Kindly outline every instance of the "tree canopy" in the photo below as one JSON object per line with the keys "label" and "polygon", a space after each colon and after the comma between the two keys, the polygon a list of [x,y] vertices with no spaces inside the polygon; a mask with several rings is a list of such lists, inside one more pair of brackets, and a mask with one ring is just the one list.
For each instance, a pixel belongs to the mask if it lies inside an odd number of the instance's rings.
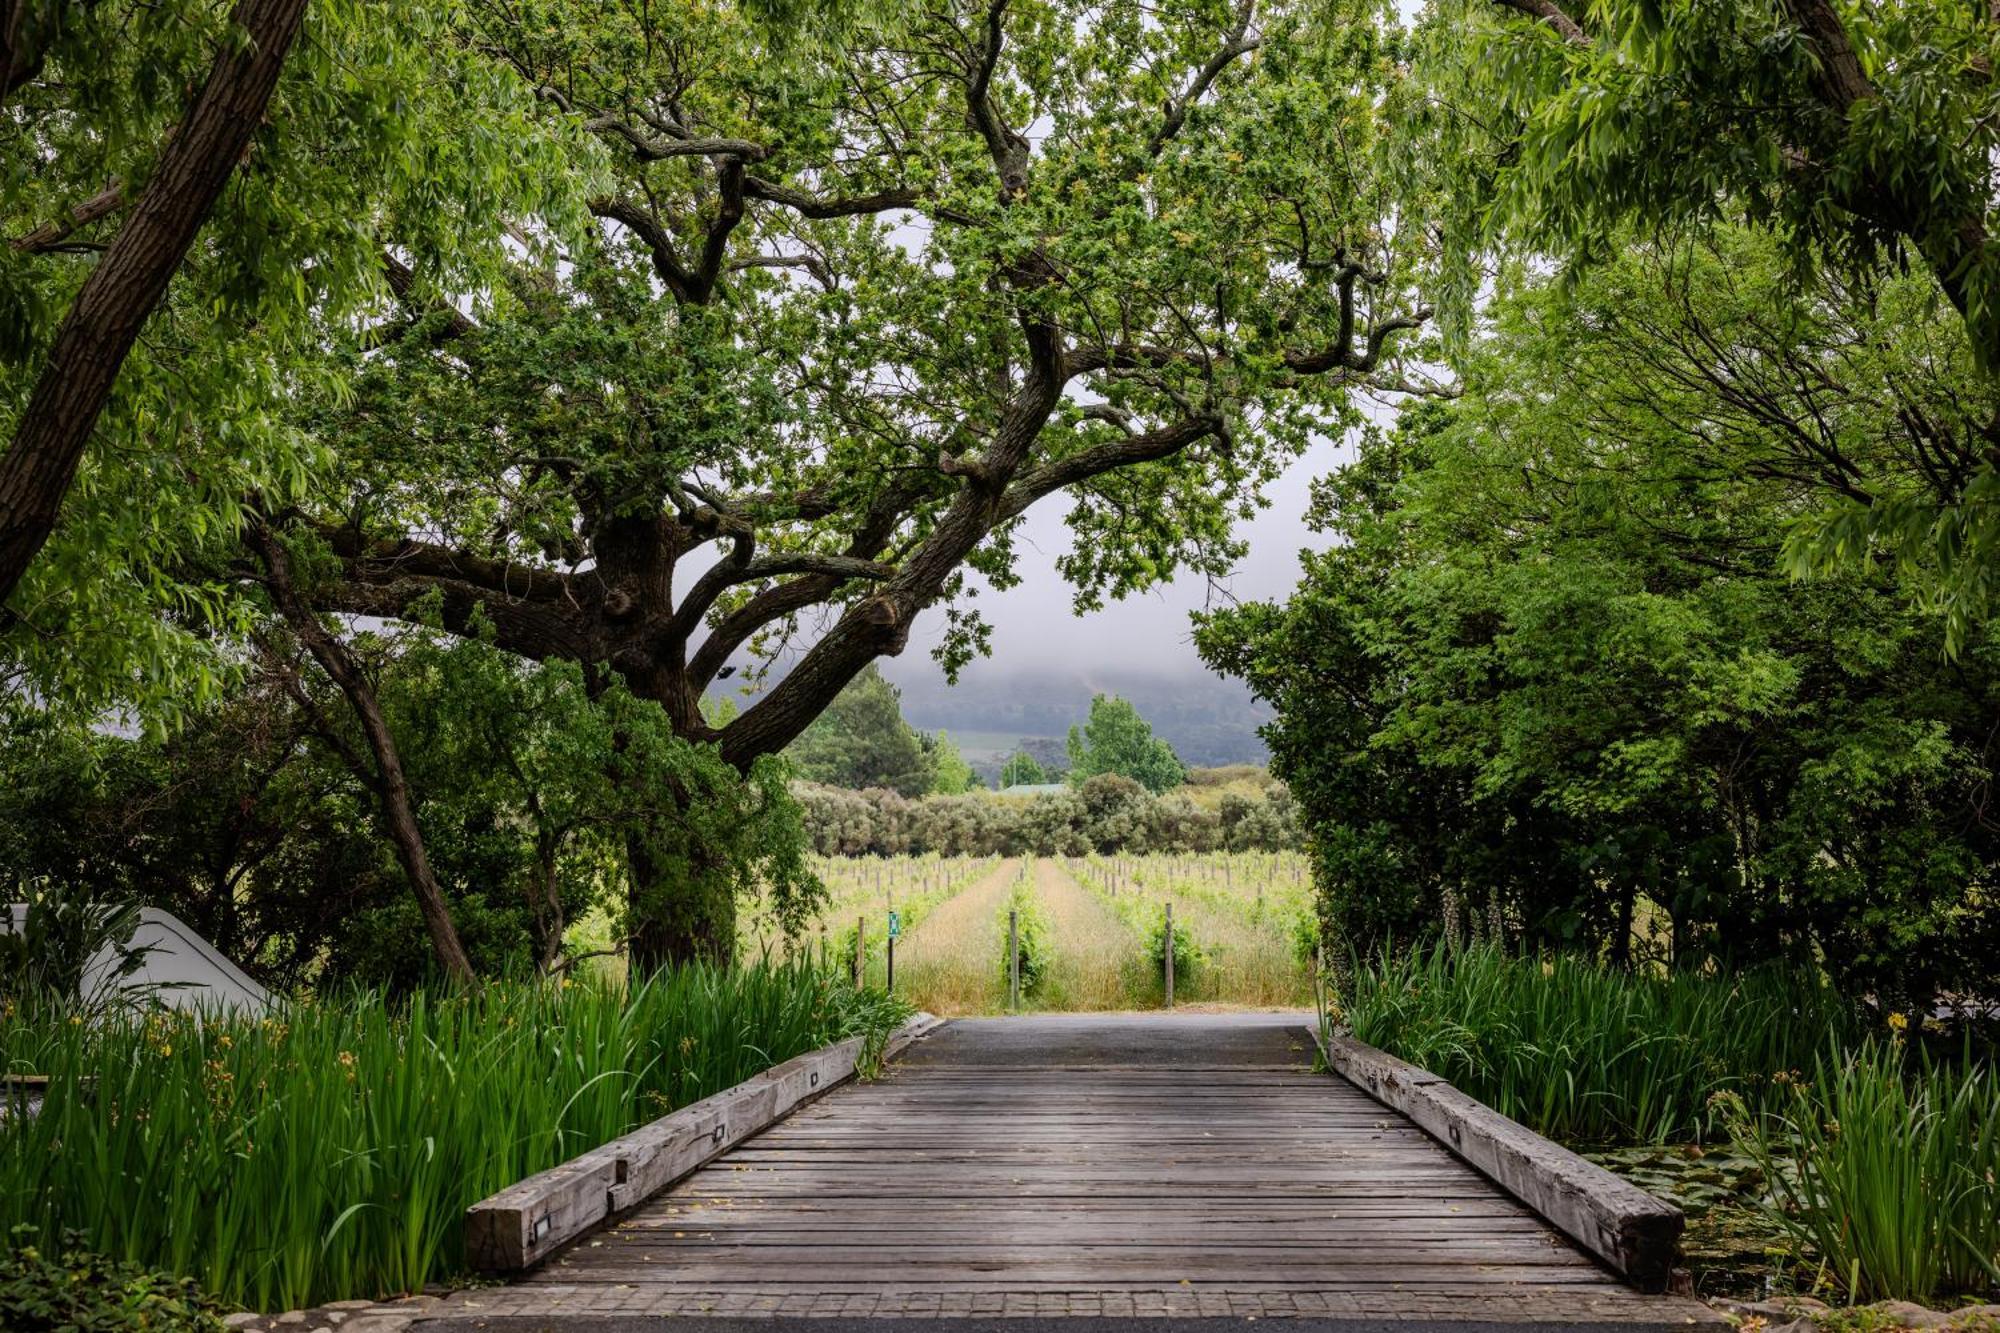
{"label": "tree canopy", "polygon": [[[1905,435],[1881,427],[1912,399],[1884,387],[1929,345],[1959,346],[1957,322],[1931,322],[1891,284],[1866,304],[1833,287],[1799,310],[1775,296],[1788,282],[1782,257],[1756,235],[1727,231],[1696,250],[1639,245],[1570,284],[1535,279],[1500,300],[1463,365],[1464,397],[1410,412],[1318,491],[1315,516],[1340,541],[1307,559],[1306,580],[1288,605],[1249,605],[1209,617],[1198,638],[1210,661],[1241,673],[1281,711],[1269,733],[1276,766],[1306,810],[1331,925],[1360,945],[1436,935],[1468,911],[1545,944],[1685,961],[1814,958],[1857,992],[1916,997],[1988,981],[2000,936],[1991,890],[1996,845],[1982,815],[2000,663],[1992,633],[1975,634],[1948,660],[1942,621],[1918,608],[1895,572],[1859,569],[1802,583],[1787,576],[1784,532],[1841,475],[1870,488],[1922,483]],[[1937,377],[1903,386],[1944,407],[1951,381]],[[1825,434],[1800,431],[1801,401],[1810,396]],[[1821,381],[1788,378],[1806,363],[1832,372]]]}
{"label": "tree canopy", "polygon": [[[360,728],[349,765],[369,790],[447,968],[465,971],[425,850],[421,791],[356,627],[378,625],[412,653],[476,641],[522,665],[571,670],[587,698],[629,697],[658,713],[692,774],[715,757],[750,783],[876,658],[901,652],[921,611],[943,608],[942,663],[954,670],[987,645],[973,595],[1014,581],[1014,534],[1030,506],[1063,495],[1079,543],[1063,567],[1083,608],[1188,571],[1219,574],[1242,549],[1232,525],[1259,509],[1261,487],[1319,432],[1343,428],[1356,387],[1395,382],[1402,345],[1426,320],[1374,152],[1390,56],[1368,6],[1201,4],[1158,14],[1136,4],[602,6],[566,0],[511,6],[420,0],[385,22],[378,6],[314,5],[290,59],[266,43],[276,82],[235,174],[124,361],[45,549],[11,597],[4,645],[13,686],[89,718],[115,706],[160,729],[238,683],[252,658],[309,698],[329,681]],[[235,36],[214,11],[108,3],[9,32],[7,96],[48,151],[7,175],[0,210],[20,244],[0,258],[19,365],[50,357],[62,304],[113,253],[125,201],[171,153],[186,86]],[[642,820],[621,859],[639,961],[730,949],[739,874],[694,847],[670,865]],[[712,685],[735,674],[761,685],[732,716],[703,712]],[[34,419],[25,382],[1,425]],[[699,800],[706,782],[669,782],[672,799]],[[95,58],[115,30],[130,38],[115,62]],[[7,510],[8,541],[34,525]]]}
{"label": "tree canopy", "polygon": [[916,732],[903,718],[899,692],[872,663],[855,677],[785,752],[801,779],[850,789],[887,788],[909,798],[932,792],[939,776],[939,756],[934,742]]}
{"label": "tree canopy", "polygon": [[1003,789],[1014,786],[1039,785],[1049,781],[1048,775],[1039,762],[1024,750],[1015,750],[1004,762],[999,775],[999,786]]}
{"label": "tree canopy", "polygon": [[[2000,24],[1988,5],[1814,0],[1662,5],[1655,0],[1439,0],[1413,35],[1412,77],[1400,94],[1409,139],[1405,195],[1444,239],[1441,275],[1429,286],[1461,338],[1470,330],[1482,273],[1495,252],[1587,268],[1650,236],[1701,237],[1718,225],[1751,224],[1779,241],[1794,288],[1770,305],[1761,343],[1786,345],[1794,323],[1824,317],[1818,295],[1830,281],[1846,286],[1850,318],[1887,278],[1910,315],[1925,299],[1897,279],[1914,267],[1955,314],[1961,336],[1927,335],[1936,358],[1888,368],[1891,391],[1920,398],[1949,385],[1950,409],[1935,416],[1917,404],[1894,433],[1927,463],[1927,485],[1884,493],[1853,485],[1796,531],[1788,559],[1794,572],[1836,571],[1882,556],[1904,564],[1904,593],[1946,616],[1951,650],[1991,611],[2000,541],[2000,393],[2000,249],[1992,236],[2000,145]],[[1809,400],[1822,389],[1842,394],[1836,371],[1791,382],[1774,411],[1796,414],[1801,435],[1831,434]],[[1778,383],[1807,364],[1796,356],[1766,377]],[[1899,352],[1920,359],[1924,345],[1903,344]]]}
{"label": "tree canopy", "polygon": [[1067,738],[1068,781],[1077,787],[1102,774],[1114,774],[1130,779],[1156,794],[1183,784],[1188,772],[1170,745],[1157,735],[1131,702],[1114,696],[1095,695],[1086,721],[1080,726],[1072,726]]}
{"label": "tree canopy", "polygon": [[924,742],[931,755],[935,775],[931,791],[942,795],[962,794],[980,785],[976,773],[946,729],[924,735]]}
{"label": "tree canopy", "polygon": [[405,281],[471,288],[488,280],[515,218],[563,216],[570,193],[520,79],[472,49],[455,0],[386,5],[258,0],[233,7],[103,0],[87,5],[15,4],[0,12],[0,98],[9,146],[0,164],[0,508],[0,644],[5,679],[82,714],[139,701],[149,723],[170,723],[177,706],[214,697],[234,656],[211,629],[240,633],[250,617],[215,565],[231,555],[247,501],[286,505],[301,496],[329,446],[302,433],[285,408],[301,391],[336,392],[341,370],[324,355]]}
{"label": "tree canopy", "polygon": [[[567,661],[660,707],[678,734],[743,770],[794,741],[870,661],[902,651],[918,613],[943,606],[942,663],[953,670],[986,644],[969,579],[1009,585],[1016,527],[1031,505],[1062,494],[1078,543],[1063,565],[1085,607],[1187,570],[1219,573],[1242,549],[1231,523],[1257,510],[1261,486],[1318,432],[1342,426],[1353,387],[1391,374],[1400,335],[1421,326],[1370,157],[1386,59],[1371,27],[1311,6],[1192,10],[1142,19],[1138,6],[1069,4],[898,11],[864,35],[798,44],[757,13],[672,7],[630,13],[556,4],[534,14],[486,13],[479,41],[539,92],[550,136],[571,143],[597,224],[559,243],[560,263],[518,264],[475,317],[437,307],[387,343],[354,354],[352,395],[328,399],[301,424],[337,463],[330,481],[298,504],[292,529],[325,552],[303,593],[319,611],[489,629],[496,647],[534,661]],[[702,692],[739,669],[765,685],[726,726],[702,716]],[[693,935],[648,944],[671,953],[733,938],[728,902],[696,912]]]}
{"label": "tree canopy", "polygon": [[[638,968],[734,949],[738,901],[762,893],[795,925],[819,894],[790,777],[895,790],[870,806],[811,791],[856,845],[1189,846],[1290,838],[1291,800],[1194,821],[1168,792],[1186,772],[1128,701],[1099,697],[1069,739],[1071,794],[978,835],[969,768],[949,735],[914,733],[878,668],[929,621],[947,674],[990,648],[979,597],[1023,578],[1016,547],[1035,506],[1061,507],[1073,541],[1056,565],[1079,613],[1168,581],[1228,574],[1271,481],[1322,441],[1360,440],[1359,461],[1320,484],[1299,594],[1206,616],[1198,647],[1278,707],[1272,752],[1298,797],[1331,923],[1358,937],[1411,938],[1478,906],[1534,942],[1722,961],[1808,953],[1879,994],[1966,984],[1995,946],[1987,817],[2000,521],[2000,257],[1989,234],[2000,139],[2000,25],[1988,6],[1817,0],[1664,6],[1651,0],[1435,0],[1411,28],[1376,0],[948,0],[944,3],[243,0],[96,4],[0,4],[0,134],[0,500],[0,868],[18,883],[98,881],[171,901],[289,977],[310,965],[393,984],[562,965],[574,921],[601,913]],[[365,957],[352,932],[383,927],[430,941]],[[73,841],[43,829],[68,803],[104,825]],[[1040,781],[1061,756],[1010,757],[1002,783]]]}

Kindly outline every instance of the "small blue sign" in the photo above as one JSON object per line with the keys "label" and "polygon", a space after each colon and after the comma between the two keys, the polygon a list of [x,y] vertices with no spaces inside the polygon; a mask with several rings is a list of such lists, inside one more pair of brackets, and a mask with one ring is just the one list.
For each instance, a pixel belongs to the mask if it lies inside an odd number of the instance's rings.
{"label": "small blue sign", "polygon": [[901,930],[900,917],[898,912],[891,910],[888,916],[888,937],[893,940],[900,937]]}

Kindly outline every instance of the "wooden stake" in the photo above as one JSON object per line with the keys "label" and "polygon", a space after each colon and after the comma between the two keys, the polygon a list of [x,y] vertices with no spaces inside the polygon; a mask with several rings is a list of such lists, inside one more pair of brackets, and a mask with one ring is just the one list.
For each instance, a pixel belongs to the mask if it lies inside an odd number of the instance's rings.
{"label": "wooden stake", "polygon": [[1008,932],[1009,938],[1009,1010],[1018,1009],[1020,988],[1019,967],[1018,920],[1018,910],[1010,907]]}
{"label": "wooden stake", "polygon": [[1165,1007],[1171,1008],[1174,1004],[1175,974],[1174,965],[1175,945],[1172,902],[1168,901],[1165,906],[1164,963],[1164,977]]}

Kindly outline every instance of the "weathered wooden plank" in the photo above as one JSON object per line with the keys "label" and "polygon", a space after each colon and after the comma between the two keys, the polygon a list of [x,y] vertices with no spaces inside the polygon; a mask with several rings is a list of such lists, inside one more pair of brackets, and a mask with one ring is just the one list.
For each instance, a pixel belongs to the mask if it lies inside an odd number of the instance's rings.
{"label": "weathered wooden plank", "polygon": [[[466,1254],[473,1268],[491,1272],[513,1272],[528,1268],[615,1214],[630,1209],[808,1101],[853,1076],[863,1048],[862,1038],[852,1038],[777,1065],[730,1089],[680,1109],[637,1130],[518,1183],[472,1206],[465,1215]],[[937,1019],[922,1013],[896,1032],[885,1048],[886,1059],[935,1026]]]}
{"label": "weathered wooden plank", "polygon": [[1547,1223],[1511,1199],[1472,1199],[1461,1202],[1360,1199],[1333,1211],[1317,1200],[1279,1200],[1227,1209],[1226,1201],[1202,1199],[1192,1206],[1139,1205],[1112,1199],[1100,1205],[1081,1200],[996,1200],[989,1206],[976,1199],[946,1200],[925,1198],[886,1200],[793,1201],[780,1206],[718,1207],[692,1202],[677,1207],[648,1209],[618,1221],[619,1233],[685,1228],[892,1231],[969,1227],[999,1229],[1026,1223],[1058,1230],[1071,1225],[1101,1233],[1137,1226],[1194,1229],[1213,1227],[1275,1228],[1287,1232],[1361,1225],[1406,1226],[1434,1234],[1443,1222],[1470,1228],[1508,1227],[1546,1236]]}
{"label": "weathered wooden plank", "polygon": [[[935,1276],[885,1284],[878,1278],[822,1278],[797,1285],[820,1294],[918,1290],[930,1293],[1151,1292],[1192,1301],[1195,1292],[1370,1292],[1401,1293],[1446,1301],[1444,1317],[1455,1321],[1494,1316],[1514,1326],[1522,1322],[1519,1309],[1508,1315],[1478,1315],[1472,1303],[1484,1298],[1515,1296],[1559,1296],[1590,1325],[1597,1325],[1580,1307],[1602,1303],[1651,1314],[1646,1322],[1656,1328],[1661,1322],[1656,1301],[1596,1272],[1592,1282],[1570,1277],[1549,1281],[1515,1278],[1503,1283],[1484,1276],[1435,1276],[1418,1289],[1383,1271],[1342,1281],[1230,1279],[1183,1282],[1167,1277],[1079,1282],[1073,1277],[1040,1278],[1031,1270],[1014,1273],[955,1278]],[[785,1282],[682,1281],[668,1273],[639,1267],[605,1275],[605,1281],[627,1289],[647,1287],[777,1297],[794,1293]],[[548,1279],[566,1292],[588,1293],[596,1284],[565,1269]],[[1672,1321],[1675,1326],[1700,1322],[1721,1333],[1728,1333],[1720,1318],[1699,1321],[1683,1316]],[[1684,1303],[1675,1307],[1675,1315],[1688,1308]]]}
{"label": "weathered wooden plank", "polygon": [[803,1239],[759,1233],[712,1232],[696,1227],[675,1231],[624,1232],[612,1227],[591,1236],[585,1261],[609,1261],[639,1253],[671,1253],[692,1256],[741,1254],[747,1261],[770,1262],[773,1256],[818,1255],[823,1262],[893,1263],[905,1256],[934,1262],[1000,1260],[1009,1256],[1149,1258],[1185,1258],[1192,1262],[1220,1261],[1230,1255],[1266,1255],[1283,1262],[1312,1262],[1314,1255],[1350,1257],[1357,1252],[1382,1254],[1387,1263],[1424,1255],[1475,1257],[1502,1252],[1533,1260],[1590,1266],[1595,1262],[1572,1247],[1531,1232],[1480,1233],[1436,1228],[1415,1240],[1359,1225],[1345,1232],[1282,1233],[1272,1226],[1253,1233],[1201,1235],[1198,1249],[1189,1249],[1190,1234],[1155,1235],[1137,1230],[1121,1238],[1112,1232],[1044,1237],[1028,1228],[1001,1229],[975,1238],[914,1234],[891,1254],[870,1236],[841,1236],[823,1232],[802,1233]]}
{"label": "weathered wooden plank", "polygon": [[1409,1118],[1561,1230],[1642,1291],[1664,1292],[1677,1259],[1684,1218],[1679,1209],[1494,1111],[1436,1076],[1353,1038],[1311,1030],[1330,1068]]}
{"label": "weathered wooden plank", "polygon": [[1499,1238],[1531,1238],[1541,1246],[1551,1243],[1547,1224],[1536,1218],[1340,1213],[1314,1219],[1247,1218],[1227,1225],[1196,1221],[1155,1225],[1151,1218],[1077,1217],[1068,1222],[1042,1221],[1032,1216],[982,1217],[975,1223],[923,1213],[908,1224],[800,1226],[762,1212],[734,1227],[694,1218],[673,1219],[671,1225],[630,1228],[617,1225],[597,1233],[593,1240],[640,1243],[656,1237],[679,1239],[706,1237],[761,1244],[808,1238],[842,1241],[906,1236],[914,1245],[1012,1237],[1039,1243],[1133,1243],[1140,1238],[1177,1243],[1188,1241],[1252,1244],[1345,1243],[1354,1239],[1467,1239],[1478,1242]]}
{"label": "weathered wooden plank", "polygon": [[[962,1281],[1008,1273],[1032,1274],[1035,1281],[1066,1284],[1080,1290],[1094,1289],[1101,1283],[1135,1282],[1232,1281],[1243,1276],[1243,1264],[1235,1261],[1121,1264],[1106,1260],[1083,1263],[1053,1263],[1044,1258],[979,1266],[882,1263],[866,1267],[852,1264],[816,1265],[785,1261],[763,1266],[735,1256],[713,1263],[683,1264],[676,1259],[624,1264],[599,1263],[594,1252],[589,1260],[572,1260],[564,1270],[563,1281],[579,1281],[579,1272],[603,1271],[611,1281],[632,1281],[634,1273],[671,1266],[673,1281],[692,1286],[731,1285],[760,1289],[797,1286],[831,1290],[846,1282],[874,1287],[927,1280]],[[1602,1285],[1607,1279],[1586,1261],[1563,1265],[1448,1263],[1391,1264],[1379,1258],[1348,1263],[1329,1261],[1299,1265],[1288,1274],[1261,1275],[1260,1281],[1335,1289],[1369,1285],[1414,1287],[1423,1284],[1473,1280],[1560,1285]]]}

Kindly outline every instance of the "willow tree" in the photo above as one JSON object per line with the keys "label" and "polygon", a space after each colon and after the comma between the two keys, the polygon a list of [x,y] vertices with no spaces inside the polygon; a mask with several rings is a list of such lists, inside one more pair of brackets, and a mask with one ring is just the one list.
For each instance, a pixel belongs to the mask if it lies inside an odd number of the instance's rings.
{"label": "willow tree", "polygon": [[[597,226],[519,268],[475,308],[410,291],[408,317],[372,340],[359,396],[312,423],[345,465],[345,483],[293,516],[295,541],[323,548],[308,594],[321,612],[431,623],[533,660],[575,660],[596,681],[653,703],[683,740],[744,772],[788,745],[870,661],[902,652],[920,613],[942,609],[941,662],[954,670],[987,646],[974,591],[1013,582],[1017,525],[1037,503],[1065,503],[1075,548],[1060,563],[1081,607],[1187,572],[1220,574],[1242,548],[1233,526],[1260,508],[1260,487],[1321,432],[1344,429],[1357,387],[1388,383],[1401,334],[1425,321],[1398,275],[1408,266],[1374,169],[1386,61],[1372,8],[1319,4],[958,3],[892,8],[850,27],[728,4],[610,9],[569,0],[491,7],[483,46],[537,91],[551,126],[574,135]],[[731,947],[736,899],[661,859],[636,835],[631,849],[632,949],[640,965]],[[725,724],[703,716],[703,694],[738,670],[763,685]]]}
{"label": "willow tree", "polygon": [[0,685],[89,717],[142,693],[160,716],[217,686],[233,653],[213,629],[241,622],[211,559],[234,546],[248,496],[292,496],[323,459],[277,409],[303,392],[334,390],[325,348],[386,292],[385,252],[414,271],[471,286],[503,243],[508,217],[560,216],[566,163],[541,152],[531,93],[472,47],[461,0],[236,0],[96,0],[92,3],[0,0]]}
{"label": "willow tree", "polygon": [[[2000,387],[2000,246],[1995,239],[2000,164],[2000,8],[1984,3],[1875,3],[1871,0],[1774,0],[1667,4],[1649,0],[1438,0],[1417,32],[1410,111],[1424,144],[1407,159],[1421,164],[1459,255],[1452,305],[1469,309],[1487,247],[1495,242],[1570,261],[1596,262],[1640,239],[1746,221],[1780,236],[1803,281],[1789,304],[1815,320],[1814,295],[1829,278],[1867,287],[1922,270],[1962,324],[1967,353],[1986,374],[1969,429],[1912,419],[1908,436],[1938,458],[1941,483],[1927,497],[1842,499],[1797,531],[1791,558],[1799,571],[1850,565],[1873,554],[1892,553],[1920,601],[1943,613],[1954,645],[1992,608],[2000,549]],[[1957,372],[1910,369],[1943,384]]]}

